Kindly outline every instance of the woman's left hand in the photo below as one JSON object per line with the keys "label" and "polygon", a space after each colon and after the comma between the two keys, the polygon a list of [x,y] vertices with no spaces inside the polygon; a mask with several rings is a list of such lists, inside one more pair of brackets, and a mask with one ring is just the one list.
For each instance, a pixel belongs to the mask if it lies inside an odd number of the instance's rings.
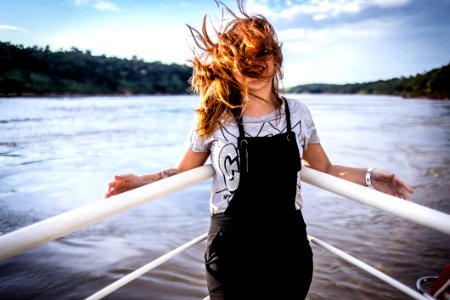
{"label": "woman's left hand", "polygon": [[404,181],[398,178],[395,174],[391,173],[378,169],[373,169],[371,178],[373,187],[377,190],[382,192],[388,194],[410,201],[411,199],[410,194],[413,193],[413,188]]}

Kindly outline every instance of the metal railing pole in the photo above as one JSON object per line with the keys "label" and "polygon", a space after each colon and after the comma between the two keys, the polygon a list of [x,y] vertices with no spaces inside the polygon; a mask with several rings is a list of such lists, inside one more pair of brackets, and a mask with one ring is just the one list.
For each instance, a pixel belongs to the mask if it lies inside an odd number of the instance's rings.
{"label": "metal railing pole", "polygon": [[336,255],[355,266],[376,277],[399,290],[406,294],[414,299],[423,300],[430,300],[421,294],[389,276],[376,269],[356,258],[318,239],[308,235],[308,239],[314,244],[323,248],[331,252]]}
{"label": "metal railing pole", "polygon": [[0,260],[8,258],[26,251],[67,234],[87,226],[124,211],[172,193],[186,188],[211,177],[214,171],[210,165],[206,165],[176,175],[106,199],[94,201],[86,205],[39,222],[6,234],[0,237]]}
{"label": "metal railing pole", "polygon": [[389,195],[383,193],[321,172],[312,169],[304,166],[301,173],[301,179],[305,182],[347,198],[384,211],[416,223],[433,229],[441,232],[450,236],[450,215],[440,212],[424,206]]}
{"label": "metal railing pole", "polygon": [[191,247],[201,242],[207,238],[207,233],[206,233],[184,244],[149,263],[127,275],[118,280],[102,289],[84,300],[94,300],[101,299],[105,297],[120,288],[144,274],[150,271],[158,266]]}

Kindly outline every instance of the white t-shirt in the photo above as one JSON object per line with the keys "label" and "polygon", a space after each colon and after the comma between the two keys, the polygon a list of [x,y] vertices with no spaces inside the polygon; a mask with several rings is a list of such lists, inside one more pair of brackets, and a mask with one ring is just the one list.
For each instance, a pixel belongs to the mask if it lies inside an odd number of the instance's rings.
{"label": "white t-shirt", "polygon": [[[195,129],[197,124],[195,121],[189,136],[189,148],[195,152],[209,152],[212,165],[215,171],[211,191],[211,197],[210,202],[211,214],[221,213],[225,211],[239,185],[239,152],[237,142],[239,135],[239,130],[236,122],[229,122],[225,125],[220,127],[207,137],[199,137]],[[291,116],[291,130],[296,133],[297,144],[300,152],[300,158],[308,144],[320,143],[320,141],[310,112],[306,105],[299,100],[287,99]],[[255,117],[251,116],[243,116],[242,120],[244,125],[245,135],[249,137],[266,137],[286,132],[287,128],[284,103],[279,112],[275,112],[262,116]],[[301,209],[303,205],[301,194],[301,189],[300,172],[297,181],[297,192],[295,202],[296,209]]]}

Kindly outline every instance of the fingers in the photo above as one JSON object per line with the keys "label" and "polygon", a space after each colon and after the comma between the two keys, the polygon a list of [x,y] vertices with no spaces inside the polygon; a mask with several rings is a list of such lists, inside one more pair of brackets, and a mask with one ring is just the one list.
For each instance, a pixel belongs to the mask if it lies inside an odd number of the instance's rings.
{"label": "fingers", "polygon": [[115,175],[114,178],[116,183],[118,183],[123,186],[129,186],[131,183],[133,179],[133,175],[131,174],[125,174],[123,175]]}
{"label": "fingers", "polygon": [[113,192],[108,190],[108,191],[103,194],[103,199],[109,198],[110,197],[114,195]]}
{"label": "fingers", "polygon": [[399,190],[399,198],[401,198],[408,201],[411,201],[410,193],[403,187],[400,187]]}
{"label": "fingers", "polygon": [[124,192],[132,188],[133,188],[133,179],[132,181],[134,175],[130,174],[126,174],[122,175],[115,175],[113,180],[108,183],[106,187],[106,191],[103,198],[107,198]]}
{"label": "fingers", "polygon": [[117,192],[118,188],[118,185],[116,180],[109,182],[106,187],[106,192],[104,194],[104,198],[107,198],[119,193]]}
{"label": "fingers", "polygon": [[397,188],[398,197],[408,201],[411,201],[411,195],[414,191],[412,187],[404,181],[396,177],[395,177],[393,182]]}
{"label": "fingers", "polygon": [[412,187],[407,183],[404,181],[398,178],[397,177],[398,184],[403,188],[409,193],[413,193],[414,191]]}
{"label": "fingers", "polygon": [[398,178],[395,174],[386,172],[378,169],[374,169],[373,179],[376,189],[380,191],[394,196],[406,200],[411,201],[411,195],[414,191],[412,187],[404,181]]}

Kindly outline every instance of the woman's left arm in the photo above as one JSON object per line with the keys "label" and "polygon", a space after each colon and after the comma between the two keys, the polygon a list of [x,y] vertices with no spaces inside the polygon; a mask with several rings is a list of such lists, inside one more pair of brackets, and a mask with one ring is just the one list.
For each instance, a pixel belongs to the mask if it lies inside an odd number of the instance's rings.
{"label": "woman's left arm", "polygon": [[[322,144],[308,144],[308,148],[304,151],[302,159],[305,165],[314,169],[367,187],[365,179],[367,168],[356,168],[337,165],[332,165],[321,145]],[[410,194],[413,193],[413,189],[404,181],[400,179],[394,174],[378,169],[373,169],[371,173],[371,179],[373,187],[377,190],[406,200],[410,200]]]}

